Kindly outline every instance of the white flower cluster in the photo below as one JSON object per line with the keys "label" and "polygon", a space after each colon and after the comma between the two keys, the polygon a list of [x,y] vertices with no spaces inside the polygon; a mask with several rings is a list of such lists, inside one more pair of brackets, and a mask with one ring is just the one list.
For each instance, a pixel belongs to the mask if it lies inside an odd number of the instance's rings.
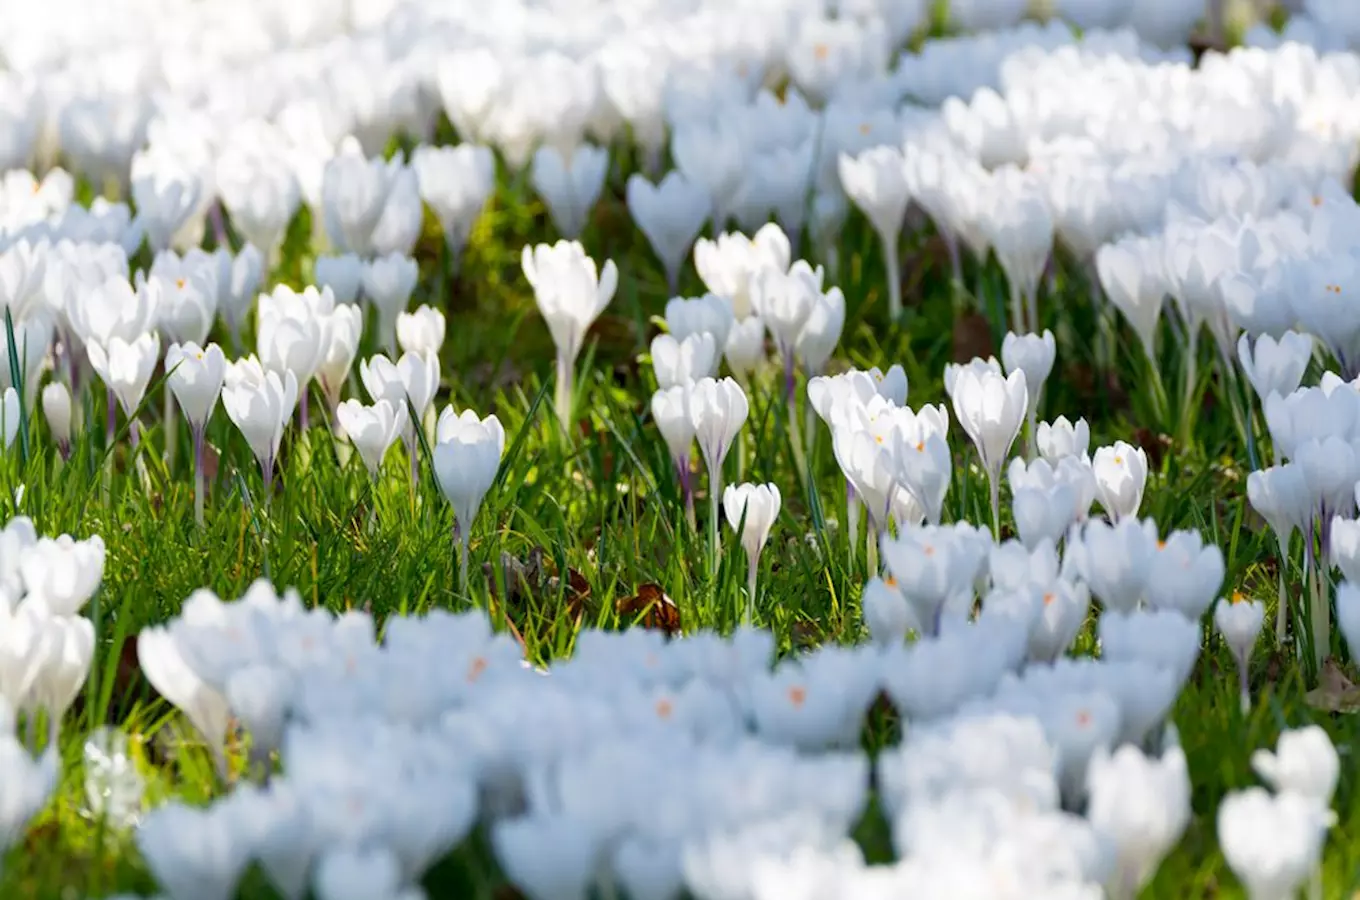
{"label": "white flower cluster", "polygon": [[[795,881],[814,877],[832,894],[880,888],[924,897],[1000,896],[1132,896],[1179,839],[1190,814],[1190,784],[1183,754],[1163,725],[1200,649],[1200,625],[1176,611],[1106,612],[1100,623],[1103,658],[1058,658],[1076,629],[1052,618],[1058,591],[1086,592],[1080,579],[1093,565],[1060,575],[1051,545],[1034,554],[961,527],[911,531],[957,583],[956,599],[984,589],[980,615],[947,614],[937,635],[849,648],[827,647],[776,662],[771,633],[743,628],[726,638],[702,632],[671,641],[652,631],[581,632],[574,655],[540,671],[527,666],[514,639],[493,632],[483,612],[389,619],[379,642],[369,615],[305,609],[295,591],[279,595],[263,581],[232,603],[200,590],[167,626],[143,630],[137,648],[148,677],[203,733],[220,764],[229,718],[247,731],[254,775],[271,770],[274,750],[282,771],[258,785],[247,780],[206,810],[171,801],[145,815],[137,843],[169,898],[230,898],[248,862],[258,862],[280,895],[419,897],[421,876],[483,823],[506,876],[534,900],[580,897],[593,885],[635,897],[783,897]],[[1224,851],[1246,878],[1264,863],[1249,856],[1259,828],[1287,830],[1299,815],[1312,824],[1275,855],[1299,883],[1317,860],[1339,764],[1324,733],[1316,729],[1282,736],[1278,756],[1258,753],[1252,764],[1282,793],[1248,792],[1222,807]],[[899,862],[868,867],[850,837],[873,792],[889,821]],[[902,718],[905,740],[870,759],[859,747],[866,714],[885,695]],[[890,589],[900,604],[922,597],[932,575]],[[1115,529],[1129,540],[1146,529],[1131,520]]]}

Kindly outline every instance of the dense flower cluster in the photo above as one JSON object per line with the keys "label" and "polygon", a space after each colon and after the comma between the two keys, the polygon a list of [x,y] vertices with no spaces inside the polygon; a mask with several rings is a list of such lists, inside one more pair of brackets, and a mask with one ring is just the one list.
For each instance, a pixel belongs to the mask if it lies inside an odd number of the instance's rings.
{"label": "dense flower cluster", "polygon": [[[283,898],[422,898],[427,872],[486,833],[499,868],[530,900],[810,897],[1134,897],[1181,838],[1192,813],[1190,776],[1170,714],[1199,657],[1209,622],[1237,660],[1243,706],[1252,703],[1246,665],[1264,628],[1265,605],[1226,589],[1224,553],[1197,530],[1165,530],[1141,513],[1152,476],[1144,448],[1122,440],[1093,448],[1087,420],[1043,417],[1044,391],[1063,348],[1043,324],[1059,264],[1091,284],[1096,360],[1111,363],[1119,319],[1136,335],[1159,425],[1191,427],[1202,332],[1209,332],[1220,377],[1248,399],[1230,405],[1253,468],[1246,491],[1288,558],[1301,543],[1309,593],[1291,618],[1281,566],[1277,628],[1315,672],[1331,648],[1332,609],[1347,646],[1360,649],[1360,210],[1349,191],[1360,156],[1360,4],[1310,0],[1282,34],[1253,29],[1246,47],[1193,60],[1184,43],[1204,10],[1199,0],[1058,0],[1050,23],[1023,22],[1024,0],[952,0],[948,22],[962,34],[899,51],[928,21],[926,0],[838,0],[826,3],[672,0],[589,5],[325,0],[195,4],[67,1],[0,10],[0,438],[26,455],[35,408],[64,459],[102,401],[106,449],[117,443],[119,409],[138,455],[152,382],[162,373],[167,472],[181,417],[191,431],[198,523],[204,522],[205,433],[219,403],[258,463],[266,507],[288,430],[326,421],[340,454],[375,480],[400,441],[416,492],[423,461],[454,511],[462,594],[467,595],[470,534],[500,469],[507,436],[497,415],[439,405],[445,312],[412,302],[423,275],[413,255],[428,210],[456,268],[505,172],[524,180],[547,206],[558,241],[522,247],[521,269],[556,348],[555,414],[568,437],[578,419],[577,368],[590,329],[633,273],[590,254],[591,220],[613,163],[636,156],[625,204],[674,295],[690,260],[708,293],[670,299],[651,349],[650,411],[695,524],[695,443],[707,477],[710,576],[718,574],[724,518],[748,560],[744,624],[732,634],[580,631],[572,655],[537,669],[483,611],[387,619],[310,607],[262,580],[231,602],[202,590],[136,640],[141,670],[202,736],[227,792],[206,808],[172,800],[143,814],[137,778],[89,790],[120,810],[151,873],[170,900],[230,900],[253,863]],[[0,535],[0,844],[12,848],[59,784],[62,722],[89,677],[97,638],[82,610],[100,588],[103,541],[39,537],[29,519],[12,518]],[[869,576],[858,605],[868,641],[778,657],[774,633],[755,627],[761,555],[794,484],[725,483],[758,392],[784,403],[797,466],[823,424],[844,481],[851,564],[864,552]],[[831,367],[847,316],[839,235],[856,210],[882,245],[890,322],[901,321],[903,233],[933,229],[944,241],[955,286],[994,257],[1008,288],[993,310],[1002,352],[944,370],[945,404],[911,404],[904,368]],[[1250,757],[1265,786],[1229,794],[1217,811],[1221,851],[1253,897],[1285,897],[1318,879],[1340,763],[1324,731],[1309,726]],[[990,529],[945,514],[956,472],[974,454],[990,486]],[[870,866],[851,836],[872,802],[887,818],[896,861]],[[871,755],[859,746],[866,722],[886,712],[901,721],[901,740]],[[289,241],[316,251],[307,284],[276,282]],[[91,736],[87,766],[123,779],[129,766],[111,742]],[[1182,396],[1169,395],[1161,366],[1168,337],[1183,349]],[[1272,459],[1257,459],[1250,395],[1264,412]],[[1073,646],[1093,615],[1095,655]],[[1337,369],[1303,386],[1315,356]],[[1016,537],[1001,539],[1004,490]],[[442,116],[462,142],[440,147]]]}

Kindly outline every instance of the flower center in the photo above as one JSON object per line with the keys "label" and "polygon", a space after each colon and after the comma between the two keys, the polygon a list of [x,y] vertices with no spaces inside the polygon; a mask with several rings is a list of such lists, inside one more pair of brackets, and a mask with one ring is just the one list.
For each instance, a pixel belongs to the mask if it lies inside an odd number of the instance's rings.
{"label": "flower center", "polygon": [[669,699],[663,698],[658,700],[655,706],[656,715],[661,719],[665,720],[670,718],[673,712],[673,705]]}
{"label": "flower center", "polygon": [[787,694],[790,704],[796,708],[800,708],[804,705],[806,698],[806,688],[800,685],[796,685],[789,688]]}
{"label": "flower center", "polygon": [[1043,601],[1044,605],[1048,606],[1052,604],[1056,599],[1056,594],[1052,592],[1044,594]]}
{"label": "flower center", "polygon": [[813,47],[814,57],[820,61],[825,61],[829,55],[829,48],[827,44],[823,43],[818,43]]}
{"label": "flower center", "polygon": [[183,289],[185,286],[185,279],[181,277],[181,278],[176,279],[176,287],[179,289]]}

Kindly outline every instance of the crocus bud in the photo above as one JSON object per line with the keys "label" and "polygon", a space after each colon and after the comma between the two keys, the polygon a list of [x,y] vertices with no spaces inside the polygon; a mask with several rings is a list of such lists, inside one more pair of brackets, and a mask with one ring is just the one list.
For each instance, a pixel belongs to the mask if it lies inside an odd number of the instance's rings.
{"label": "crocus bud", "polygon": [[668,332],[680,341],[693,334],[706,332],[712,334],[719,350],[724,349],[735,322],[731,302],[711,293],[695,298],[671,298],[664,309]]}
{"label": "crocus bud", "polygon": [[759,317],[752,315],[735,323],[730,332],[725,346],[725,356],[728,364],[733,373],[741,376],[755,371],[765,357],[765,325]]}
{"label": "crocus bud", "polygon": [[91,365],[104,383],[115,395],[125,414],[131,416],[142,400],[159,356],[160,341],[155,332],[144,334],[129,343],[118,337],[111,338],[106,346],[94,341],[89,342],[86,347]]}
{"label": "crocus bud", "polygon": [[745,393],[732,378],[719,379],[705,378],[695,383],[689,395],[689,415],[711,476],[720,474],[723,463],[734,439],[749,415],[749,403]]}
{"label": "crocus bud", "polygon": [[149,813],[136,831],[138,848],[155,878],[169,896],[201,897],[205,900],[225,900],[235,895],[238,884],[251,855],[250,845],[240,832],[238,811],[225,803],[206,808],[193,807],[171,800]]}
{"label": "crocus bud", "polygon": [[1278,739],[1276,752],[1257,750],[1251,756],[1251,766],[1261,778],[1277,791],[1296,793],[1314,800],[1325,808],[1330,806],[1338,781],[1340,766],[1338,754],[1327,732],[1317,725],[1310,725],[1302,728],[1282,731]]}
{"label": "crocus bud", "polygon": [[1032,411],[1037,409],[1037,402],[1043,386],[1052,370],[1056,351],[1055,340],[1051,331],[1045,330],[1042,335],[1008,333],[1003,341],[1002,350],[1002,360],[1008,373],[1024,371],[1028,402],[1028,408]]}
{"label": "crocus bud", "polygon": [[1215,626],[1228,646],[1237,666],[1243,709],[1248,708],[1250,703],[1248,676],[1248,666],[1251,654],[1264,622],[1265,610],[1264,604],[1258,601],[1248,600],[1240,593],[1233,593],[1231,599],[1223,598],[1218,600],[1214,610],[1214,620]]}
{"label": "crocus bud", "polygon": [[418,279],[418,267],[416,261],[398,254],[389,254],[365,265],[362,276],[362,284],[364,293],[378,311],[379,329],[379,339],[388,352],[394,352],[396,345],[396,325],[399,314],[404,312]]}
{"label": "crocus bud", "polygon": [[671,171],[655,186],[643,176],[636,173],[629,178],[626,189],[628,209],[663,266],[668,284],[673,292],[678,284],[681,265],[712,210],[707,190],[701,185],[689,179],[680,171]]}
{"label": "crocus bud", "polygon": [[357,300],[362,279],[364,268],[362,260],[356,254],[345,254],[340,256],[318,257],[314,265],[315,281],[318,287],[329,287],[337,303],[350,304]]}
{"label": "crocus bud", "polygon": [[64,459],[69,456],[72,418],[72,406],[70,393],[62,382],[50,382],[42,391],[41,399],[43,411],[51,433]]}
{"label": "crocus bud", "polygon": [[608,169],[609,154],[606,149],[584,143],[577,146],[569,160],[565,160],[558,149],[543,146],[534,153],[530,171],[531,184],[544,202],[559,234],[566,239],[576,239],[583,230],[590,211],[600,196]]}
{"label": "crocus bud", "polygon": [[1089,426],[1084,418],[1078,418],[1074,424],[1064,416],[1060,416],[1052,422],[1039,422],[1037,430],[1037,448],[1041,457],[1055,465],[1061,458],[1069,456],[1085,458],[1089,452],[1090,434]]}
{"label": "crocus bud", "polygon": [[458,416],[450,405],[440,416],[437,425],[437,440],[432,452],[435,475],[442,492],[454,508],[460,544],[460,580],[465,591],[467,574],[466,553],[472,525],[484,497],[494,482],[504,448],[504,429],[495,414],[480,419],[473,410],[465,410]]}
{"label": "crocus bud", "polygon": [[438,310],[427,305],[422,305],[410,313],[402,313],[398,316],[396,326],[398,343],[403,352],[414,352],[437,357],[445,339],[446,323],[444,315]]}
{"label": "crocus bud", "polygon": [[1240,336],[1237,347],[1239,361],[1244,373],[1262,402],[1273,392],[1286,397],[1298,388],[1313,353],[1313,339],[1310,335],[1288,330],[1277,340],[1265,333],[1257,338],[1253,347],[1249,336],[1245,333]]}
{"label": "crocus bud", "polygon": [[911,608],[896,586],[896,581],[890,574],[887,579],[873,577],[865,585],[861,600],[862,616],[873,643],[881,648],[901,646],[908,631],[915,626]]}
{"label": "crocus bud", "polygon": [[1273,794],[1260,786],[1227,794],[1219,804],[1216,831],[1224,857],[1251,897],[1292,897],[1319,864],[1332,813],[1313,798],[1289,791]]}
{"label": "crocus bud", "polygon": [[166,353],[167,382],[187,420],[197,434],[205,428],[217,404],[224,381],[227,364],[222,350],[215,343],[203,348],[194,343],[171,344]]}
{"label": "crocus bud", "polygon": [[412,155],[411,165],[417,179],[420,196],[435,214],[444,232],[447,246],[455,260],[461,252],[495,185],[495,158],[487,147],[466,143],[451,147],[420,146]]}
{"label": "crocus bud", "polygon": [[745,484],[728,486],[723,494],[723,506],[729,525],[735,530],[740,529],[740,539],[749,559],[758,559],[781,507],[781,497],[778,487],[773,484]]}
{"label": "crocus bud", "polygon": [[1112,446],[1097,449],[1092,462],[1097,488],[1097,498],[1112,520],[1136,516],[1142,499],[1147,477],[1147,463],[1145,451],[1140,447],[1136,448],[1126,442],[1118,441]]}
{"label": "crocus bud", "polygon": [[720,358],[713,334],[700,333],[691,335],[681,340],[667,334],[658,335],[651,343],[651,354],[654,373],[659,389],[665,389],[702,378],[710,378],[716,375]]}
{"label": "crocus bud", "polygon": [[1111,753],[1104,748],[1096,749],[1087,772],[1088,807],[1087,814],[1093,828],[1107,840],[1117,856],[1109,885],[1111,896],[1133,896],[1141,890],[1156,872],[1163,859],[1180,839],[1191,818],[1191,786],[1184,751],[1178,746],[1168,747],[1160,759],[1149,759],[1137,746],[1125,745]]}
{"label": "crocus bud", "polygon": [[845,320],[845,300],[840,288],[834,287],[816,299],[812,311],[799,334],[795,346],[795,353],[808,374],[818,374],[824,369],[840,339]]}
{"label": "crocus bud", "polygon": [[386,400],[379,400],[370,406],[365,406],[357,400],[350,399],[340,403],[336,410],[337,421],[358,452],[371,476],[376,477],[385,455],[406,425],[407,413],[405,404],[395,407]]}
{"label": "crocus bud", "polygon": [[1015,369],[1006,378],[987,367],[970,367],[960,369],[954,381],[952,399],[956,418],[977,447],[984,466],[995,484],[1023,421],[1027,405],[1027,377],[1023,370]]}

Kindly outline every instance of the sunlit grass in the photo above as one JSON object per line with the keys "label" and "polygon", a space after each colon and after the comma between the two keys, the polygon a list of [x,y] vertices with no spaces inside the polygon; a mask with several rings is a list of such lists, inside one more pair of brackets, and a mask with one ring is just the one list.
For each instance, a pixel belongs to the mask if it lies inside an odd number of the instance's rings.
{"label": "sunlit grass", "polygon": [[[744,610],[744,561],[724,522],[725,551],[715,578],[707,570],[705,481],[699,477],[698,527],[689,527],[666,448],[646,409],[654,384],[644,355],[667,297],[662,272],[623,208],[621,167],[614,170],[582,240],[596,260],[614,259],[621,284],[578,364],[577,428],[564,435],[551,408],[552,343],[518,267],[523,245],[555,238],[523,178],[505,178],[455,272],[432,224],[417,247],[423,278],[410,305],[435,304],[449,315],[440,401],[500,416],[508,437],[501,472],[471,533],[470,594],[460,595],[451,512],[423,458],[415,483],[398,446],[375,484],[323,423],[286,435],[276,493],[265,506],[260,475],[248,448],[219,409],[207,432],[214,459],[204,526],[195,526],[188,435],[181,427],[173,471],[163,461],[165,429],[155,417],[165,388],[155,379],[142,409],[144,481],[122,429],[115,447],[103,446],[103,391],[81,411],[86,426],[65,464],[35,417],[27,463],[13,452],[0,467],[0,510],[33,516],[40,533],[101,534],[108,548],[103,587],[89,610],[99,636],[91,681],[64,734],[65,776],[57,796],[6,862],[0,897],[63,897],[155,889],[128,836],[85,814],[82,744],[90,729],[105,722],[125,729],[148,781],[148,802],[174,795],[200,801],[219,792],[206,751],[137,672],[131,640],[142,627],[167,620],[198,587],[235,598],[260,576],[297,589],[307,606],[370,610],[377,620],[432,609],[487,608],[500,628],[512,629],[536,664],[569,653],[579,628],[630,627],[648,612],[622,602],[653,584],[674,602],[682,630],[734,628]],[[1146,365],[1134,336],[1121,330],[1112,368],[1099,368],[1090,336],[1098,330],[1084,267],[1060,255],[1040,303],[1043,324],[1059,336],[1059,357],[1042,401],[1041,418],[1086,416],[1094,447],[1122,438],[1147,449],[1153,474],[1141,509],[1166,529],[1196,528],[1225,551],[1227,592],[1241,590],[1274,606],[1278,552],[1272,534],[1246,504],[1247,455],[1228,408],[1235,385],[1218,377],[1211,350],[1202,342],[1191,439],[1173,441],[1174,421],[1158,419],[1148,400]],[[862,546],[852,557],[845,526],[845,487],[821,423],[806,456],[811,479],[799,472],[773,365],[755,381],[745,433],[726,466],[726,481],[772,481],[784,492],[784,507],[762,559],[756,623],[774,629],[781,653],[817,643],[861,641],[858,594],[867,574]],[[1238,889],[1216,849],[1212,814],[1225,791],[1254,782],[1247,757],[1287,727],[1318,720],[1331,732],[1345,761],[1360,729],[1354,717],[1312,711],[1291,650],[1259,648],[1251,666],[1255,706],[1245,717],[1237,705],[1231,658],[1211,633],[1174,716],[1189,761],[1196,817],[1146,896],[1173,898],[1237,895]],[[922,233],[908,238],[904,258],[904,318],[889,327],[880,245],[866,222],[854,218],[840,240],[839,283],[849,308],[836,366],[903,364],[910,381],[910,405],[943,402],[943,365],[998,352],[1003,329],[991,313],[1006,290],[996,265],[968,265],[966,294],[955,294],[937,241]],[[1360,884],[1360,798],[1346,762],[1335,805],[1341,817],[1328,842],[1327,884],[1346,897]],[[954,478],[944,518],[987,522],[987,485],[973,451],[954,429]],[[465,849],[432,876],[457,896],[486,896],[495,878],[486,853]],[[274,280],[297,285],[309,277],[313,254],[305,212],[295,226]],[[1164,332],[1162,368],[1174,397],[1184,352]],[[871,814],[860,831],[873,859],[886,830]],[[703,292],[694,270],[685,269],[681,292]],[[241,896],[270,896],[258,878],[250,877]],[[1290,570],[1289,591],[1301,591],[1301,572]]]}

